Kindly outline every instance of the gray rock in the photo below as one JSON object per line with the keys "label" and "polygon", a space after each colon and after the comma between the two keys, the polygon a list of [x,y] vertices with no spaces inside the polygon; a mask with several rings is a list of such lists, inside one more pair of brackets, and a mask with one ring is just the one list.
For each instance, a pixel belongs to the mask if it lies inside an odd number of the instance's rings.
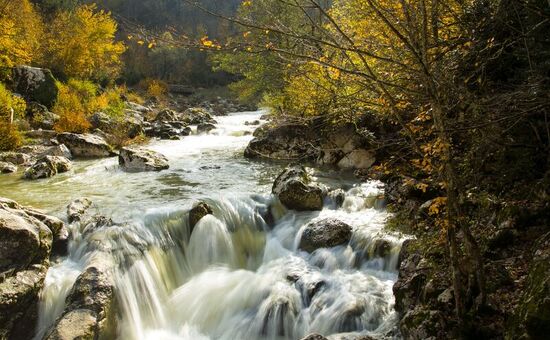
{"label": "gray rock", "polygon": [[24,178],[33,180],[35,179],[46,178],[51,177],[57,174],[69,171],[72,167],[71,161],[64,157],[56,156],[44,156],[38,160],[29,168],[25,171]]}
{"label": "gray rock", "polygon": [[336,219],[330,218],[311,223],[306,226],[301,237],[299,248],[308,252],[312,252],[320,248],[327,248],[336,246],[346,244],[350,241],[352,234],[352,227],[345,223]]}
{"label": "gray rock", "polygon": [[217,128],[216,127],[214,124],[208,123],[202,123],[197,126],[197,133],[201,134],[202,133],[207,133]]}
{"label": "gray rock", "polygon": [[255,158],[290,160],[298,159],[303,160],[311,160],[315,159],[319,156],[319,152],[312,143],[316,136],[309,126],[301,124],[286,124],[288,125],[278,126],[273,128],[261,127],[255,133],[256,138],[251,141],[245,150],[245,157],[254,159]]}
{"label": "gray rock", "polygon": [[216,121],[212,117],[205,109],[201,108],[189,108],[183,112],[181,116],[181,120],[187,123],[196,125],[204,123],[209,123],[216,124]]}
{"label": "gray rock", "polygon": [[[41,129],[37,130],[33,130],[25,131],[24,133],[27,138],[34,140],[38,143],[43,145],[47,145],[58,144],[54,139],[56,138],[58,134],[56,131],[52,130],[46,130]],[[53,140],[57,143],[53,143],[52,141]]]}
{"label": "gray rock", "polygon": [[111,130],[114,126],[115,122],[110,116],[103,112],[95,112],[88,120],[91,125],[93,129],[100,129],[106,131],[107,131]]}
{"label": "gray rock", "polygon": [[37,310],[38,296],[43,284],[49,264],[49,259],[52,243],[52,232],[46,225],[30,214],[14,201],[8,199],[0,198],[0,331],[0,339],[15,339],[32,338],[37,317]]}
{"label": "gray rock", "polygon": [[11,163],[17,165],[26,165],[31,163],[32,158],[28,155],[24,153],[18,152],[0,152],[0,161]]}
{"label": "gray rock", "polygon": [[155,120],[157,122],[164,122],[175,121],[179,120],[178,118],[178,114],[174,111],[169,109],[165,109],[158,112],[156,117]]}
{"label": "gray rock", "polygon": [[139,104],[134,102],[125,102],[126,106],[128,109],[142,113],[147,113],[152,111],[152,109]]}
{"label": "gray rock", "polygon": [[85,220],[87,215],[89,216],[89,209],[92,207],[93,203],[90,199],[84,197],[77,199],[70,203],[67,207],[67,213],[69,224],[77,221],[81,221]]}
{"label": "gray rock", "polygon": [[59,142],[66,145],[74,157],[86,157],[90,158],[99,157],[107,157],[115,155],[112,148],[103,138],[95,135],[89,134],[62,133],[57,136]]}
{"label": "gray rock", "polygon": [[312,183],[307,173],[303,167],[289,167],[282,172],[277,178],[273,184],[272,193],[276,195],[283,204],[285,206],[289,209],[300,211],[306,211],[321,210],[323,206],[324,196],[323,190],[318,186]]}
{"label": "gray rock", "polygon": [[103,254],[94,257],[91,264],[89,264],[82,274],[78,277],[66,299],[65,309],[60,317],[46,334],[45,339],[87,339],[110,338],[116,334],[116,304],[114,279],[112,273],[113,264],[110,256]]}
{"label": "gray rock", "polygon": [[371,167],[375,162],[375,156],[372,152],[362,149],[357,149],[347,154],[338,162],[338,166],[343,169],[367,169]]}
{"label": "gray rock", "polygon": [[157,152],[141,148],[131,147],[125,147],[120,150],[119,159],[119,163],[122,169],[130,172],[153,171],[161,171],[169,168],[169,163],[167,158],[163,155]]}
{"label": "gray rock", "polygon": [[208,204],[203,202],[198,202],[200,203],[195,204],[189,213],[189,221],[190,231],[192,234],[192,231],[196,224],[205,216],[209,214],[212,214],[213,212],[211,208]]}
{"label": "gray rock", "polygon": [[17,166],[11,163],[7,162],[0,162],[0,173],[5,174],[9,173],[13,173],[17,171],[18,170]]}
{"label": "gray rock", "polygon": [[346,194],[344,190],[340,189],[336,189],[328,192],[327,196],[332,202],[336,208],[340,208],[343,204],[345,200]]}
{"label": "gray rock", "polygon": [[26,113],[32,128],[39,129],[52,130],[55,124],[59,121],[60,117],[56,114],[49,111],[46,106],[36,102],[32,102],[27,105]]}
{"label": "gray rock", "polygon": [[13,87],[17,93],[21,94],[29,101],[35,101],[50,108],[55,104],[59,90],[56,83],[56,80],[53,76],[50,70],[27,66],[21,65],[23,66],[16,66],[13,70]]}
{"label": "gray rock", "polygon": [[29,155],[33,158],[38,159],[47,156],[56,156],[63,157],[68,159],[72,159],[72,155],[70,151],[63,143],[59,145],[48,146],[44,145],[34,145],[21,147],[18,151],[25,153]]}

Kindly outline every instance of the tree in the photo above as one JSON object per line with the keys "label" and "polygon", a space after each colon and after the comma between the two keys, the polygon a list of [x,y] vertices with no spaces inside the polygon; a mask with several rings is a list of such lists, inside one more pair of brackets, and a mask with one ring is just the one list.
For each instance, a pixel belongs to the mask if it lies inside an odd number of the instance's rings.
{"label": "tree", "polygon": [[97,9],[95,5],[83,5],[78,7],[73,11],[61,11],[54,18],[49,28],[47,42],[44,47],[45,51],[44,63],[64,78],[73,77],[84,79],[91,79],[102,82],[111,81],[120,73],[122,64],[120,58],[126,47],[120,42],[115,42],[115,34],[117,30],[117,25],[108,12]]}
{"label": "tree", "polygon": [[4,0],[0,0],[0,68],[4,78],[7,74],[9,69],[17,64],[29,64],[36,59],[39,48],[43,28],[41,19],[34,6],[27,0],[14,1]]}

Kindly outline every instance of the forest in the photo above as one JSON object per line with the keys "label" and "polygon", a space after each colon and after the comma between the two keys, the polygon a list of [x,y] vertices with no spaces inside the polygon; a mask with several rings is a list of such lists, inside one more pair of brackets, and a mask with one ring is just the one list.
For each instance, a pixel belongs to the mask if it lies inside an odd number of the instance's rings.
{"label": "forest", "polygon": [[[0,339],[71,339],[75,338],[172,339],[545,339],[550,331],[550,4],[547,0],[97,0],[0,0],[0,174],[0,252],[0,332]],[[33,249],[20,256],[12,249],[17,243]],[[42,227],[52,236],[21,236],[14,230],[29,230],[28,235],[43,235]]]}

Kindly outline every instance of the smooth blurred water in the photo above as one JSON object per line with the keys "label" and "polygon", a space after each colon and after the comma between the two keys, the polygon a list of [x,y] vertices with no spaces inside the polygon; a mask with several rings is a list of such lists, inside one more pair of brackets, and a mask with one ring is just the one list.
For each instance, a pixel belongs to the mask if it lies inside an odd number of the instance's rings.
{"label": "smooth blurred water", "polygon": [[[389,337],[396,324],[392,287],[397,275],[395,268],[401,239],[382,230],[388,214],[380,207],[381,184],[376,182],[358,184],[349,175],[329,170],[310,170],[319,181],[331,187],[345,187],[346,197],[343,207],[336,209],[329,200],[322,211],[299,213],[287,210],[270,195],[271,184],[285,164],[250,161],[241,156],[254,128],[243,123],[259,119],[261,111],[218,117],[218,128],[206,135],[192,135],[177,141],[152,141],[148,147],[167,155],[171,169],[157,173],[124,173],[119,169],[116,158],[75,162],[75,171],[36,182],[22,181],[19,174],[0,177],[0,195],[40,208],[63,218],[66,205],[74,199],[85,196],[91,198],[100,213],[115,220],[117,225],[83,230],[82,226],[71,225],[72,240],[68,256],[53,264],[48,273],[40,307],[39,338],[62,312],[65,298],[78,275],[96,255],[109,253],[115,264],[115,280],[120,308],[119,339],[297,339],[314,332],[337,338],[337,334],[365,334],[380,338]],[[298,249],[301,232],[309,222],[328,217],[338,218],[354,227],[350,245],[318,250],[309,254]],[[188,222],[188,211],[197,199],[205,200],[215,212],[200,220],[191,234]],[[391,252],[383,258],[376,257],[372,247],[383,237],[391,246]]]}

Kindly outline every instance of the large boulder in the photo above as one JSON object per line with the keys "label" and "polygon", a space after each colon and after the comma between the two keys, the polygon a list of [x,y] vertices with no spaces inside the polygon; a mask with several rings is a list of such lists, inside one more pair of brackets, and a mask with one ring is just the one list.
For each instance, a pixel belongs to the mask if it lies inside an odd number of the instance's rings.
{"label": "large boulder", "polygon": [[317,138],[315,134],[310,127],[304,124],[288,124],[270,128],[261,128],[263,132],[256,134],[256,138],[251,141],[247,147],[244,154],[248,158],[261,158],[270,159],[293,160],[297,159],[304,160],[313,160],[319,156],[319,151],[315,146]]}
{"label": "large boulder", "polygon": [[23,66],[16,66],[13,70],[13,87],[16,92],[22,94],[29,101],[35,101],[46,106],[47,108],[51,108],[55,104],[59,90],[56,83],[56,80],[53,76],[50,70],[27,66],[21,65]]}
{"label": "large boulder", "polygon": [[89,134],[62,133],[57,136],[59,142],[66,145],[74,157],[85,157],[89,158],[104,157],[114,156],[113,148],[101,137],[95,135]]}
{"label": "large boulder", "polygon": [[42,222],[29,214],[15,202],[7,199],[0,198],[0,271],[2,278],[0,282],[0,339],[17,339],[32,338],[37,316],[37,306],[39,299],[39,293],[43,285],[49,263],[49,258],[52,245],[52,231]]}
{"label": "large boulder", "polygon": [[304,229],[300,241],[299,248],[308,252],[312,252],[320,248],[328,248],[346,244],[350,241],[352,234],[352,227],[349,225],[339,220],[331,218],[309,223]]}
{"label": "large boulder", "polygon": [[209,123],[216,124],[216,121],[212,117],[205,109],[201,108],[189,108],[183,112],[181,116],[181,120],[187,123],[196,125],[204,123]]}
{"label": "large boulder", "polygon": [[277,196],[283,205],[290,209],[300,211],[309,211],[322,210],[325,193],[319,186],[311,182],[311,180],[305,169],[300,166],[295,166],[293,167],[289,167],[280,174],[275,181],[272,188],[272,193]]}
{"label": "large boulder", "polygon": [[69,171],[72,167],[71,161],[64,157],[56,156],[44,156],[36,161],[32,166],[25,171],[24,177],[31,180],[51,177],[57,174]]}
{"label": "large boulder", "polygon": [[153,171],[161,171],[169,168],[169,163],[167,158],[163,155],[157,152],[141,148],[131,147],[125,147],[120,150],[119,157],[119,163],[122,169],[130,172]]}
{"label": "large boulder", "polygon": [[17,166],[12,163],[6,162],[0,162],[0,173],[2,174],[13,173],[17,171],[18,170]]}

